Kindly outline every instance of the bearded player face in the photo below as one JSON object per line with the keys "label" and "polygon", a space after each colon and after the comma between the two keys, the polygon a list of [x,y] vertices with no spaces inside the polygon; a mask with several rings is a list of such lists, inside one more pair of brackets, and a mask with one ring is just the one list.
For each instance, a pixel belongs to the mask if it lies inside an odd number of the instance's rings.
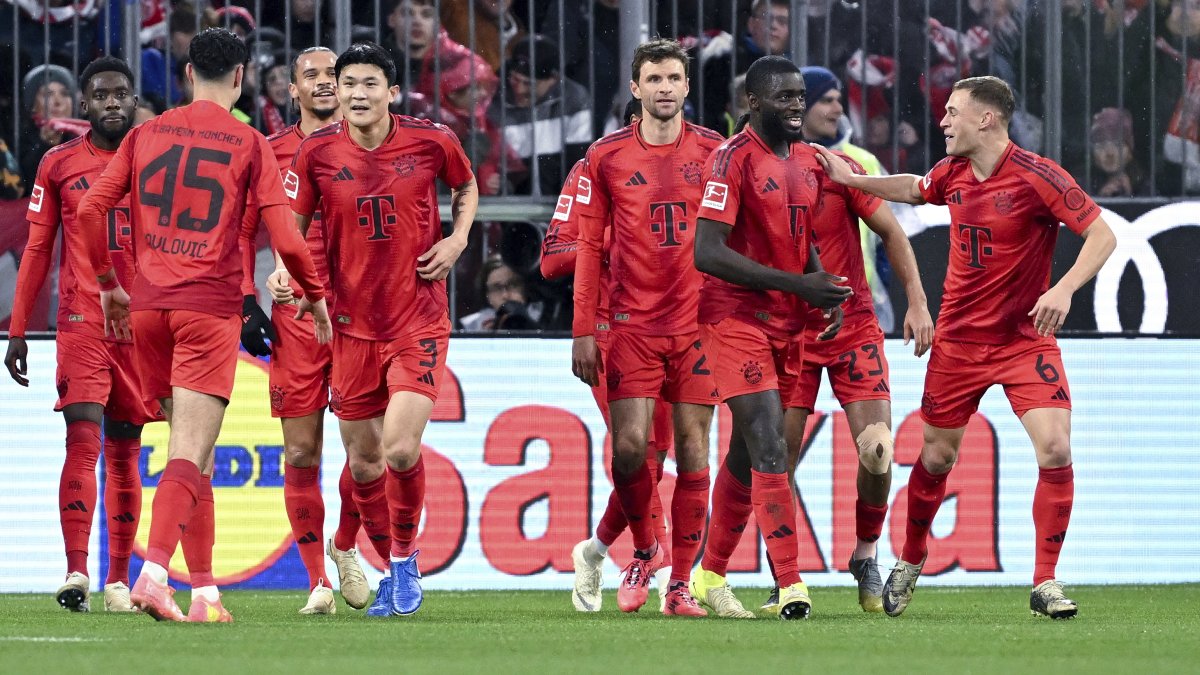
{"label": "bearded player face", "polygon": [[790,143],[803,141],[803,126],[806,110],[804,99],[806,91],[802,75],[798,72],[788,72],[771,76],[763,96],[750,95],[751,110],[757,110],[761,115],[763,133],[775,140],[784,140]]}
{"label": "bearded player face", "polygon": [[84,91],[80,105],[82,113],[89,122],[93,131],[109,141],[120,142],[132,126],[138,98],[133,94],[132,84],[123,73],[111,71],[98,72],[91,77]]}

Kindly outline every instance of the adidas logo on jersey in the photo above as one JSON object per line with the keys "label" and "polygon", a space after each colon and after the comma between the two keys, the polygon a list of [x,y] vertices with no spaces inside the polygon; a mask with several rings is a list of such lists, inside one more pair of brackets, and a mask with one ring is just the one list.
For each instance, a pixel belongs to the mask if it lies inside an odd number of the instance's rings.
{"label": "adidas logo on jersey", "polygon": [[81,177],[74,183],[69,187],[69,191],[83,190],[87,190],[90,186],[88,182],[85,177]]}
{"label": "adidas logo on jersey", "polygon": [[961,190],[956,190],[946,201],[950,203],[961,205],[962,203]]}
{"label": "adidas logo on jersey", "polygon": [[1071,400],[1065,390],[1061,387],[1059,387],[1056,392],[1051,398],[1053,400],[1066,401]]}
{"label": "adidas logo on jersey", "polygon": [[647,181],[641,173],[638,171],[624,184],[627,186],[633,186],[646,185]]}
{"label": "adidas logo on jersey", "polygon": [[343,166],[339,172],[332,178],[334,182],[353,180],[354,178],[347,166]]}
{"label": "adidas logo on jersey", "polygon": [[872,389],[873,392],[886,393],[890,393],[890,389],[886,381],[882,380]]}
{"label": "adidas logo on jersey", "polygon": [[416,379],[420,382],[434,387],[435,383],[432,371],[428,371]]}
{"label": "adidas logo on jersey", "polygon": [[762,193],[766,193],[775,191],[780,189],[778,185],[774,180],[773,177],[769,177],[763,189],[762,188]]}

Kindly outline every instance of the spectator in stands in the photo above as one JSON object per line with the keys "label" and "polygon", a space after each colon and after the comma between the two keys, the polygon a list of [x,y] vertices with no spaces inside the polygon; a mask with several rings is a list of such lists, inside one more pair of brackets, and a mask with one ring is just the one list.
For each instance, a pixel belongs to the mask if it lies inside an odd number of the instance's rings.
{"label": "spectator in stands", "polygon": [[12,200],[21,199],[26,193],[25,183],[22,179],[18,163],[4,140],[0,138],[0,200]]}
{"label": "spectator in stands", "polygon": [[[94,23],[98,16],[103,23],[103,8],[106,3],[101,0],[54,1],[36,0],[8,0],[0,14],[0,42],[21,44],[31,64],[39,65],[47,62],[43,43],[49,44],[49,63],[71,63],[75,55],[81,63],[90,59],[97,48],[96,37],[100,38],[102,48],[103,42],[102,31]],[[113,22],[119,24],[121,13],[120,3],[113,3]],[[11,52],[1,52],[7,65],[11,65]],[[75,23],[77,18],[79,22],[77,33]]]}
{"label": "spectator in stands", "polygon": [[[726,32],[713,37],[699,47],[700,76],[705,78],[703,99],[697,103],[703,111],[703,124],[719,131],[727,132],[725,115],[731,98],[729,84],[737,75],[744,74],[752,62],[762,56],[772,54],[789,55],[790,0],[755,0],[751,6],[750,18],[746,22],[747,32],[736,40]],[[692,96],[699,96],[700,86],[691,86]]]}
{"label": "spectator in stands", "polygon": [[564,75],[586,86],[591,86],[589,80],[594,79],[592,107],[596,114],[593,123],[593,133],[598,138],[604,129],[608,111],[615,101],[620,106],[623,102],[626,79],[620,71],[619,38],[619,0],[592,0],[581,2],[563,2],[561,16],[558,2],[551,2],[539,28],[539,32],[559,42],[563,46]]}
{"label": "spectator in stands", "polygon": [[536,330],[540,328],[538,323],[542,310],[541,302],[528,303],[525,280],[497,256],[488,259],[480,273],[480,286],[487,305],[483,309],[460,320],[461,329],[469,331],[508,330]]}
{"label": "spectator in stands", "polygon": [[289,0],[291,14],[290,37],[290,44],[292,53],[314,46],[318,45],[317,35],[318,31],[318,0]]}
{"label": "spectator in stands", "polygon": [[28,113],[22,140],[20,164],[22,177],[27,185],[32,185],[42,156],[51,148],[78,135],[87,128],[87,122],[71,119],[75,108],[75,94],[77,90],[74,76],[65,68],[55,65],[42,65],[32,69],[23,79],[22,100]]}
{"label": "spectator in stands", "polygon": [[[192,2],[182,1],[174,5],[169,18],[166,46],[143,47],[141,58],[142,92],[156,94],[172,104],[180,103],[183,99],[183,90],[180,83],[181,63],[187,60],[189,47],[199,25],[200,31],[218,25],[218,16],[214,10],[206,8],[199,16]],[[168,52],[164,58],[164,48]]]}
{"label": "spectator in stands", "polygon": [[242,7],[236,6],[228,6],[216,10],[217,24],[222,27],[226,27],[244,41],[255,32],[256,23],[250,11]]}
{"label": "spectator in stands", "polygon": [[725,115],[725,124],[722,133],[728,137],[733,135],[738,121],[742,115],[749,112],[749,104],[745,82],[745,75],[741,74],[734,78],[730,84],[729,101]]}
{"label": "spectator in stands", "polygon": [[515,187],[519,194],[557,195],[569,167],[582,157],[593,138],[589,92],[581,85],[559,74],[559,57],[557,44],[542,36],[533,36],[514,45],[513,55],[506,64],[505,96],[493,101],[490,113],[493,122],[502,127],[505,139],[530,168],[530,177]]}
{"label": "spectator in stands", "polygon": [[1109,107],[1103,109],[1094,116],[1091,127],[1090,140],[1093,165],[1092,188],[1089,192],[1098,197],[1122,197],[1142,194],[1146,176],[1134,159],[1134,143],[1131,114],[1126,110]]}
{"label": "spectator in stands", "polygon": [[452,62],[470,53],[469,49],[454,41],[439,25],[435,3],[433,0],[394,0],[386,17],[386,26],[390,31],[383,39],[381,45],[390,52],[396,64],[397,81],[403,92],[416,92],[433,101],[436,67],[434,62],[435,57],[443,59],[443,63]]}
{"label": "spectator in stands", "polygon": [[481,195],[494,195],[511,191],[511,186],[524,179],[526,172],[524,162],[505,141],[497,125],[486,114],[497,89],[497,77],[488,64],[480,57],[460,46],[461,51],[450,57],[443,54],[440,85],[441,99],[438,120],[454,131],[470,158]]}
{"label": "spectator in stands", "polygon": [[[452,39],[469,47],[487,61],[493,70],[498,71],[505,59],[515,53],[516,44],[527,35],[522,20],[511,11],[512,0],[459,0],[454,2],[441,1],[441,13],[442,23]],[[471,17],[473,12],[474,18],[474,43],[470,39],[472,34]],[[474,1],[474,12],[468,5]]]}

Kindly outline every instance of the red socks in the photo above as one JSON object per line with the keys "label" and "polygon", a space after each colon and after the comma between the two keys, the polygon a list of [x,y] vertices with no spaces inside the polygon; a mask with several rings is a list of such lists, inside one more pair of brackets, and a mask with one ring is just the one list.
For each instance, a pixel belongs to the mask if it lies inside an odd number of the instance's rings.
{"label": "red socks", "polygon": [[716,574],[722,577],[726,575],[729,559],[736,549],[753,508],[751,497],[751,487],[744,485],[734,477],[731,471],[723,466],[718,472],[713,488],[711,521],[708,530],[708,537],[701,566],[705,570]]}
{"label": "red socks", "polygon": [[339,493],[341,501],[338,526],[333,538],[334,545],[338,550],[347,551],[351,550],[355,547],[358,531],[361,523],[357,506],[354,499],[353,492],[354,483],[348,462],[343,467],[339,480]]}
{"label": "red socks", "polygon": [[386,473],[366,483],[354,482],[352,489],[354,501],[360,515],[362,527],[366,531],[374,549],[381,559],[388,560],[390,552],[390,545],[388,501],[385,486]]}
{"label": "red socks", "polygon": [[[618,494],[615,489],[611,493],[606,508],[596,529],[596,538],[606,546],[611,546],[628,525]],[[655,488],[651,494],[650,515],[653,525],[653,530],[660,544],[665,545],[667,541],[667,524],[657,486],[663,476],[663,469],[652,449],[648,451],[647,466],[654,480]]]}
{"label": "red socks", "polygon": [[99,424],[88,421],[76,421],[67,425],[66,436],[66,453],[59,486],[59,503],[61,528],[66,552],[68,573],[75,572],[87,575],[87,557],[92,520],[97,500],[97,482],[95,471],[101,448]]}
{"label": "red socks", "polygon": [[215,505],[210,476],[200,475],[195,507],[180,542],[190,577],[190,585],[194,588],[215,585],[212,569],[213,549],[215,542]]}
{"label": "red socks", "polygon": [[778,587],[785,588],[801,581],[798,568],[798,540],[796,534],[796,500],[785,474],[763,473],[752,469],[751,498],[755,515],[763,534],[769,556],[774,564],[775,579]]}
{"label": "red socks", "polygon": [[1035,490],[1033,504],[1033,515],[1036,537],[1034,585],[1055,578],[1055,569],[1068,527],[1073,504],[1073,467],[1069,466],[1039,470],[1039,479]]}
{"label": "red socks", "polygon": [[653,480],[646,464],[642,463],[633,473],[624,476],[613,470],[614,489],[617,494],[629,525],[635,550],[645,551],[653,549],[656,541],[650,514],[651,493],[655,490]]}
{"label": "red socks", "polygon": [[386,495],[390,519],[391,546],[390,555],[396,557],[407,557],[412,555],[414,542],[417,536],[425,495],[425,478],[423,458],[419,456],[415,464],[407,470],[398,471],[388,466],[386,474]]}
{"label": "red socks", "polygon": [[323,529],[325,510],[320,488],[320,465],[302,468],[285,464],[284,479],[284,501],[295,542],[300,556],[309,577],[310,590],[322,583],[327,587],[331,587],[325,572]]}
{"label": "red socks", "polygon": [[912,470],[907,488],[908,521],[906,527],[906,535],[901,557],[903,561],[916,565],[920,565],[927,555],[927,539],[933,520],[945,497],[948,474],[934,475],[928,472],[919,459]]}
{"label": "red socks", "polygon": [[867,542],[875,542],[879,539],[887,513],[888,507],[886,503],[882,505],[874,505],[866,503],[861,498],[856,500],[856,537],[860,540]]}
{"label": "red socks", "polygon": [[109,526],[109,565],[106,584],[122,582],[130,586],[129,571],[129,562],[139,522],[142,502],[142,487],[138,464],[140,456],[141,443],[140,438],[116,438],[106,437],[104,443],[105,478],[104,504]]}
{"label": "red socks", "polygon": [[709,490],[710,485],[709,472],[706,468],[695,472],[681,472],[677,478],[674,491],[671,513],[672,529],[672,565],[671,580],[686,583],[689,579],[703,538],[708,512]]}

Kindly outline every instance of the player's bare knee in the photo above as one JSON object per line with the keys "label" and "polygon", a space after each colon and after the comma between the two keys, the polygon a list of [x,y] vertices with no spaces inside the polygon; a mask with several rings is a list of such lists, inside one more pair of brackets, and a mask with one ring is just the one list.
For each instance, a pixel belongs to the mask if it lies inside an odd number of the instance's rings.
{"label": "player's bare knee", "polygon": [[877,422],[867,426],[856,438],[856,442],[860,464],[872,475],[885,475],[891,467],[894,454],[894,444],[891,432],[887,425],[881,422]]}
{"label": "player's bare knee", "polygon": [[321,446],[317,438],[302,438],[298,439],[290,438],[285,440],[285,461],[289,466],[303,468],[314,466],[320,462],[321,452]]}
{"label": "player's bare knee", "polygon": [[412,467],[419,460],[421,453],[420,438],[414,442],[401,442],[385,445],[384,450],[384,455],[389,466],[399,471],[403,471]]}
{"label": "player's bare knee", "polygon": [[636,430],[630,430],[625,433],[615,433],[613,441],[613,468],[625,476],[634,471],[645,462],[646,444],[645,433],[640,433]]}
{"label": "player's bare knee", "polygon": [[1056,435],[1040,443],[1037,449],[1039,467],[1052,468],[1066,466],[1072,463],[1071,445],[1069,435]]}

